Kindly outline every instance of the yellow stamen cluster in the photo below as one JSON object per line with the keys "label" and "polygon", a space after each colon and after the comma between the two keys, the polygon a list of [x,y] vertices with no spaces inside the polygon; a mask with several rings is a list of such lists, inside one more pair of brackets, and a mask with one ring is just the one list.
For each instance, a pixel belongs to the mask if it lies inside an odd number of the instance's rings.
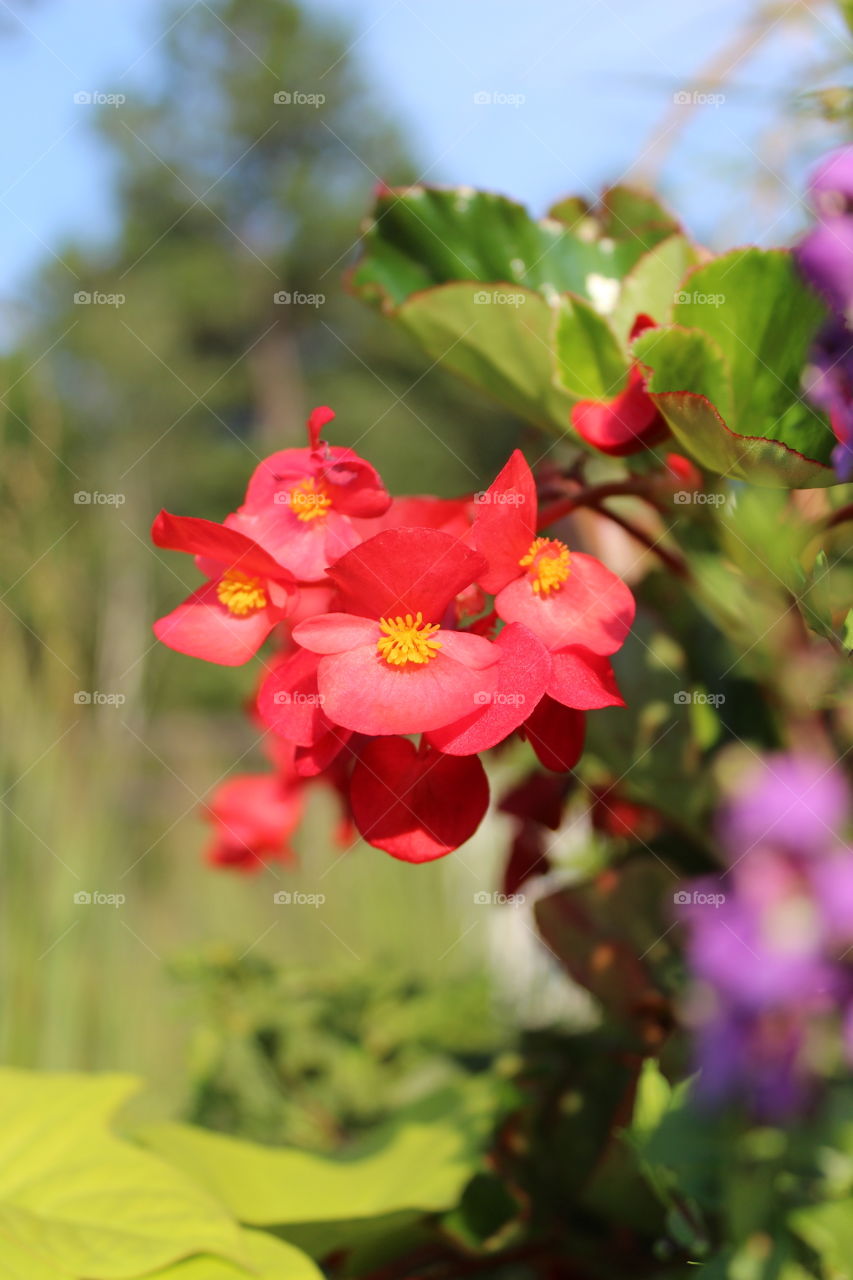
{"label": "yellow stamen cluster", "polygon": [[520,567],[528,569],[528,576],[534,593],[543,596],[560,589],[570,574],[570,551],[560,540],[539,537],[533,541],[527,553],[519,562]]}
{"label": "yellow stamen cluster", "polygon": [[379,620],[380,629],[385,633],[377,643],[377,650],[387,663],[394,666],[404,666],[409,663],[423,665],[437,656],[437,650],[441,648],[441,642],[432,638],[435,632],[439,631],[441,625],[424,623],[422,613],[418,612],[415,616],[408,614],[404,617],[399,617]]}
{"label": "yellow stamen cluster", "polygon": [[299,521],[306,522],[325,517],[332,504],[332,498],[329,488],[322,480],[318,481],[315,477],[309,476],[302,480],[289,493],[289,505]]}
{"label": "yellow stamen cluster", "polygon": [[242,617],[266,607],[268,602],[266,593],[260,578],[249,576],[233,569],[226,572],[217,584],[216,591],[218,599],[232,614]]}

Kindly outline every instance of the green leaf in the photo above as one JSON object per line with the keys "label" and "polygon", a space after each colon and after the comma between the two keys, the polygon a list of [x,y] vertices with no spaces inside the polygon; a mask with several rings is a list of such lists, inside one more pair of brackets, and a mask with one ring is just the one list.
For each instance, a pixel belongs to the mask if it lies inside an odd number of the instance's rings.
{"label": "green leaf", "polygon": [[648,197],[634,196],[623,188],[605,195],[602,220],[577,218],[581,208],[576,202],[559,206],[569,220],[550,218],[535,222],[522,205],[505,197],[468,188],[443,189],[416,186],[380,193],[364,238],[364,255],[349,277],[352,289],[363,299],[392,311],[414,292],[453,281],[466,280],[524,285],[547,295],[569,291],[591,299],[589,276],[621,279],[643,253],[678,228]]}
{"label": "green leaf", "polygon": [[614,396],[623,387],[628,371],[627,362],[612,331],[605,320],[589,304],[578,298],[566,296],[560,299],[556,322],[555,343],[558,383],[564,387],[574,399],[605,399]]}
{"label": "green leaf", "polygon": [[260,1231],[246,1229],[240,1234],[247,1265],[244,1267],[213,1257],[197,1257],[180,1262],[154,1274],[145,1276],[144,1280],[322,1280],[322,1274],[311,1258],[291,1244]]}
{"label": "green leaf", "polygon": [[401,1125],[377,1149],[356,1159],[330,1159],[298,1150],[274,1149],[177,1124],[160,1125],[144,1130],[140,1138],[160,1155],[198,1181],[229,1208],[240,1221],[255,1225],[331,1222],[372,1218],[407,1210],[436,1213],[454,1206],[473,1168],[471,1144],[459,1123],[438,1119]]}
{"label": "green leaf", "polygon": [[846,1198],[838,1201],[830,1201],[797,1210],[791,1215],[790,1224],[793,1231],[815,1250],[829,1272],[839,1277],[850,1276],[850,1267],[853,1256],[853,1199]]}
{"label": "green leaf", "polygon": [[627,342],[632,326],[637,315],[642,313],[650,316],[660,324],[668,323],[681,282],[686,272],[698,261],[696,247],[683,235],[671,235],[644,254],[624,278],[611,318],[611,324],[622,342]]}
{"label": "green leaf", "polygon": [[515,304],[498,300],[507,292],[486,290],[469,282],[458,282],[413,295],[396,313],[400,323],[433,360],[478,387],[527,420],[544,429],[561,432],[567,430],[573,399],[554,379],[555,361],[551,343],[559,302],[548,303],[540,294],[528,289],[514,288],[511,292],[519,301]]}
{"label": "green leaf", "polygon": [[35,1257],[27,1280],[40,1280],[39,1264],[52,1267],[51,1277],[63,1271],[92,1280],[117,1280],[134,1277],[195,1253],[213,1254],[241,1261],[240,1231],[220,1206],[181,1173],[113,1136],[108,1127],[115,1111],[138,1086],[132,1078],[119,1076],[45,1075],[7,1069],[0,1071],[0,1266],[12,1276],[29,1249]]}

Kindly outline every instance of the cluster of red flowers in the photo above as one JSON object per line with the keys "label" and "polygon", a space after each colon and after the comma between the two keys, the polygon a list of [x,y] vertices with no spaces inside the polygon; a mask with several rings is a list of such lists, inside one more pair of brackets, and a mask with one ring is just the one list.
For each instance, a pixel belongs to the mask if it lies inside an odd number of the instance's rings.
{"label": "cluster of red flowers", "polygon": [[390,496],[374,468],[350,449],[326,445],[319,436],[334,414],[323,406],[309,417],[309,448],[283,450],[262,461],[251,478],[243,505],[221,523],[160,512],[151,531],[156,545],[193,554],[208,581],[154,627],[159,640],[183,653],[224,665],[243,664],[274,634],[277,650],[268,660],[252,712],[269,728],[274,774],[230,779],[207,805],[217,833],[210,857],[217,863],[251,869],[272,858],[288,858],[287,840],[299,821],[303,787],[313,779],[331,783],[344,798],[347,815],[367,842],[405,861],[422,862],[447,854],[474,834],[488,807],[488,782],[479,755],[517,734],[527,739],[546,770],[572,769],[583,749],[585,711],[623,704],[608,659],[622,645],[634,618],[634,600],[627,586],[597,560],[539,532],[535,480],[522,454],[516,450],[488,491],[457,500]]}

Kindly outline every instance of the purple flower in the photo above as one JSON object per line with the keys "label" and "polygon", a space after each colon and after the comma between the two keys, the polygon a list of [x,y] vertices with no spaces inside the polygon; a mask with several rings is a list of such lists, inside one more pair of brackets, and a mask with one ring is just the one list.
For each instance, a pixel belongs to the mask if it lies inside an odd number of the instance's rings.
{"label": "purple flower", "polygon": [[803,277],[824,297],[833,313],[816,340],[805,380],[806,394],[812,402],[828,413],[838,444],[833,453],[833,464],[840,480],[853,478],[853,302],[853,147],[846,147],[828,156],[812,177],[809,193],[819,222],[793,250]]}
{"label": "purple flower", "polygon": [[817,757],[779,754],[766,757],[744,773],[737,792],[723,816],[721,831],[724,844],[735,860],[760,845],[765,844],[807,855],[841,844],[842,832],[850,806],[849,789],[840,769]]}
{"label": "purple flower", "polygon": [[850,811],[850,792],[839,769],[816,757],[791,754],[767,757],[745,772],[718,825],[730,868],[716,882],[698,882],[681,914],[688,928],[687,959],[697,984],[693,1005],[701,1096],[711,1103],[739,1092],[757,1114],[776,1119],[803,1103],[813,1086],[810,1050],[817,1026],[840,1025],[846,1052],[853,1054],[853,977],[843,958],[853,943],[853,849],[844,847],[842,833]]}

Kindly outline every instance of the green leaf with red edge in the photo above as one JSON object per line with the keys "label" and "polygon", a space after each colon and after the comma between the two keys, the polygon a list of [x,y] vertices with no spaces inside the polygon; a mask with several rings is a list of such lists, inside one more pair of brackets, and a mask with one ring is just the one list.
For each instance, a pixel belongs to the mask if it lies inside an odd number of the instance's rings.
{"label": "green leaf with red edge", "polygon": [[634,344],[633,353],[651,372],[648,387],[681,445],[708,469],[765,486],[816,487],[836,482],[829,462],[835,439],[827,420],[803,400],[801,378],[813,337],[825,313],[823,305],[800,278],[790,253],[778,250],[744,249],[729,253],[688,273],[672,309],[673,327],[643,333]]}

